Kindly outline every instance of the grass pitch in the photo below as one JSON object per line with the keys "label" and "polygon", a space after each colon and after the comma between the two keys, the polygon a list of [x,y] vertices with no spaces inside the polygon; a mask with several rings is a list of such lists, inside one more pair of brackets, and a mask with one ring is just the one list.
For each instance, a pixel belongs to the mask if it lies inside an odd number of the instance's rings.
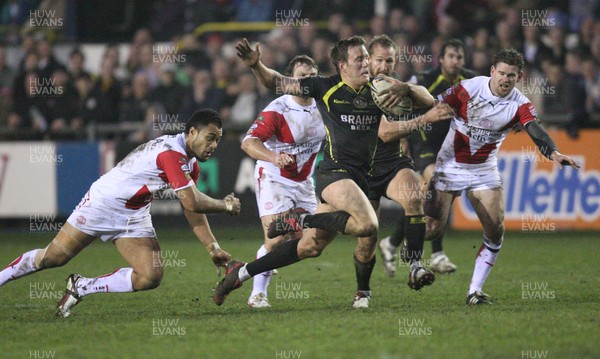
{"label": "grass pitch", "polygon": [[[111,244],[97,241],[64,267],[38,273],[0,287],[0,357],[15,358],[395,358],[600,358],[599,327],[600,242],[597,233],[507,234],[504,247],[484,289],[495,301],[493,305],[482,307],[466,307],[464,303],[476,252],[481,242],[480,233],[450,233],[445,240],[445,251],[459,268],[455,274],[438,276],[433,285],[415,293],[407,287],[407,268],[401,265],[395,278],[384,276],[379,256],[372,280],[373,299],[368,310],[353,310],[350,306],[355,291],[355,277],[352,258],[355,239],[339,236],[322,256],[281,269],[268,288],[272,308],[261,310],[250,309],[246,304],[252,282],[232,293],[221,308],[213,304],[211,287],[219,280],[206,252],[189,231],[158,231],[166,267],[163,282],[156,290],[129,294],[100,294],[87,296],[68,319],[54,318],[55,305],[64,288],[64,280],[69,273],[97,276],[126,265]],[[220,230],[214,230],[223,248],[242,260],[252,260],[260,243],[259,229]],[[4,233],[0,234],[0,266],[4,266],[26,250],[45,246],[53,235]],[[426,242],[427,258],[431,246]]]}

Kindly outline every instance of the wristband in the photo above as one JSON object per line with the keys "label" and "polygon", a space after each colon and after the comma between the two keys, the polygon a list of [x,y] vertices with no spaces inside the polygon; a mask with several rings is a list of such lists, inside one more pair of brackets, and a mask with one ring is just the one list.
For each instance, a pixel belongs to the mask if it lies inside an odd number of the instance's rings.
{"label": "wristband", "polygon": [[[216,250],[217,250],[221,249],[218,243],[217,242],[213,242],[206,246],[207,251],[212,255],[212,253]],[[209,248],[210,246],[210,250]]]}

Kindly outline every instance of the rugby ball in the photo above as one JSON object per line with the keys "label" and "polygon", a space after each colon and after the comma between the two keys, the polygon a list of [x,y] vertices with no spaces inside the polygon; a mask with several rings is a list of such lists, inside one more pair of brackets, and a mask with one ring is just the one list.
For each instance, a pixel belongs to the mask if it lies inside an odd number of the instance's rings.
{"label": "rugby ball", "polygon": [[376,104],[388,117],[392,117],[398,119],[403,115],[410,113],[413,109],[413,104],[411,98],[408,96],[404,96],[399,103],[394,106],[390,108],[384,107],[382,105],[382,101],[387,97],[387,93],[380,97],[379,93],[384,90],[392,86],[394,83],[390,78],[379,76],[372,80],[370,84],[371,91],[373,100]]}

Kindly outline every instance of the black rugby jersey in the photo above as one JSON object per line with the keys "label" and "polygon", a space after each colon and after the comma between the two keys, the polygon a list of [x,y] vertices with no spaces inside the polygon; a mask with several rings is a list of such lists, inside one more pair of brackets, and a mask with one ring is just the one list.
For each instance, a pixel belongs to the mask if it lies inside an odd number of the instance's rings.
{"label": "black rugby jersey", "polygon": [[[420,154],[423,155],[430,155],[435,158],[448,132],[451,121],[440,121],[429,125],[428,131],[421,131],[413,134],[408,137],[411,147],[411,152],[418,143],[420,149],[424,148],[433,152],[429,154]],[[441,68],[439,67],[431,70],[420,72],[416,76],[417,84],[423,86],[435,97],[454,85],[456,83],[451,83],[445,79],[441,72]],[[458,79],[458,81],[471,78],[478,75],[472,71],[467,69],[461,69]],[[425,114],[426,110],[415,111],[415,115]],[[412,153],[410,154],[414,157],[418,154]]]}
{"label": "black rugby jersey", "polygon": [[326,135],[323,160],[327,165],[344,169],[357,169],[369,173],[372,164],[378,138],[377,134],[382,112],[373,101],[368,83],[358,91],[343,83],[339,74],[329,77],[315,76],[300,79],[300,85],[304,93],[315,99],[326,129]]}

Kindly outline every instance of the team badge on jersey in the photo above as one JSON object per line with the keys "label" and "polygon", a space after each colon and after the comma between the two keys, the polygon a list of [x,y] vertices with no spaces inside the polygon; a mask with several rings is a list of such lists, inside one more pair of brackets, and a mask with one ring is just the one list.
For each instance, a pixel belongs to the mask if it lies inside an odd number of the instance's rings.
{"label": "team badge on jersey", "polygon": [[368,103],[366,99],[362,97],[356,97],[355,99],[354,97],[353,103],[354,107],[358,109],[365,109],[368,105]]}

